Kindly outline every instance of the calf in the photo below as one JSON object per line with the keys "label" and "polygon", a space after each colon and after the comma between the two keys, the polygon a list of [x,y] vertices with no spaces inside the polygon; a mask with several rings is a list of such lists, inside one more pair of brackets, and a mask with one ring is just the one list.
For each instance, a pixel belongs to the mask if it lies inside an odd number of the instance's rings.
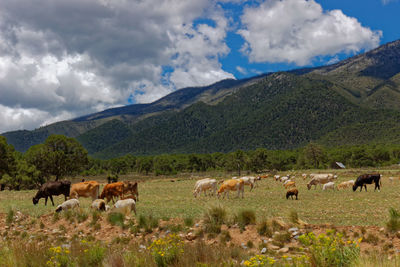
{"label": "calf", "polygon": [[124,189],[124,183],[122,182],[118,182],[114,183],[106,184],[103,189],[101,194],[100,194],[99,198],[104,199],[106,198],[107,204],[111,199],[114,203],[114,197],[119,197],[119,198],[123,197]]}
{"label": "calf", "polygon": [[333,182],[329,182],[323,185],[323,189],[324,191],[330,189],[334,190],[335,188],[335,183]]}
{"label": "calf", "polygon": [[375,187],[374,192],[378,187],[378,191],[380,191],[380,181],[381,175],[379,174],[362,174],[364,175],[360,175],[356,180],[353,186],[353,191],[356,191],[358,187],[361,187],[360,190],[361,193],[363,186],[365,189],[365,191],[367,191],[367,187],[366,184],[372,184],[373,182],[375,183]]}
{"label": "calf", "polygon": [[63,210],[73,209],[74,208],[79,207],[79,200],[75,199],[70,199],[57,206],[56,211],[57,212],[59,212]]}
{"label": "calf", "polygon": [[52,197],[53,195],[57,196],[62,194],[65,196],[65,200],[67,200],[67,198],[70,194],[71,181],[64,180],[62,181],[51,181],[47,182],[40,187],[37,193],[33,198],[32,200],[34,205],[35,205],[39,202],[40,198],[45,198],[45,204],[47,207],[47,201],[49,197],[54,207],[54,202]]}
{"label": "calf", "polygon": [[291,199],[293,199],[293,196],[296,196],[296,200],[298,200],[298,191],[296,188],[292,188],[288,190],[286,194],[286,198],[288,199],[290,195]]}
{"label": "calf", "polygon": [[122,213],[126,216],[130,214],[133,209],[134,212],[136,216],[136,208],[135,201],[132,199],[126,199],[124,200],[119,200],[115,203],[113,211]]}

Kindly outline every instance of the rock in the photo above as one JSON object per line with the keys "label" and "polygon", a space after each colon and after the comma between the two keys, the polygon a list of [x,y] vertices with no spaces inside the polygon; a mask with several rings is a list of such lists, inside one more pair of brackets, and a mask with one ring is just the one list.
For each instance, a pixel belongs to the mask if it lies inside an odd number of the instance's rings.
{"label": "rock", "polygon": [[167,234],[168,234],[172,231],[168,230],[164,233]]}
{"label": "rock", "polygon": [[379,229],[380,232],[384,232],[385,230],[385,228],[383,227]]}
{"label": "rock", "polygon": [[243,243],[241,243],[241,247],[244,249],[245,249],[249,248]]}
{"label": "rock", "polygon": [[197,223],[193,226],[197,227],[201,226]]}
{"label": "rock", "polygon": [[290,248],[284,247],[280,249],[279,248],[278,253],[286,253],[290,250],[288,249]]}
{"label": "rock", "polygon": [[297,227],[293,227],[287,230],[290,232],[297,232],[299,229]]}
{"label": "rock", "polygon": [[146,246],[142,245],[140,245],[139,248],[142,249],[146,249]]}
{"label": "rock", "polygon": [[298,240],[299,236],[300,235],[297,235],[293,237],[295,240]]}
{"label": "rock", "polygon": [[264,239],[263,242],[264,244],[268,243],[268,241]]}
{"label": "rock", "polygon": [[267,250],[268,249],[264,247],[263,249],[262,247],[261,254],[265,254]]}
{"label": "rock", "polygon": [[270,244],[268,247],[272,250],[279,250],[280,248],[280,247]]}
{"label": "rock", "polygon": [[197,236],[190,232],[184,237],[188,240],[191,241],[195,239],[196,239]]}

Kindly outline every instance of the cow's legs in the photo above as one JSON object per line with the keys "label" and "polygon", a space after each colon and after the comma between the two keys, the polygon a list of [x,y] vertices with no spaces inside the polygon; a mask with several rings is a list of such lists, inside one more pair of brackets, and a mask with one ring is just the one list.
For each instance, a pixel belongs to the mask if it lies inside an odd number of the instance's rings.
{"label": "cow's legs", "polygon": [[46,195],[45,200],[45,206],[47,206],[48,195],[47,197]]}
{"label": "cow's legs", "polygon": [[367,191],[367,187],[365,183],[364,185],[366,193]]}
{"label": "cow's legs", "polygon": [[50,196],[49,196],[53,206],[54,206],[54,202],[51,194]]}

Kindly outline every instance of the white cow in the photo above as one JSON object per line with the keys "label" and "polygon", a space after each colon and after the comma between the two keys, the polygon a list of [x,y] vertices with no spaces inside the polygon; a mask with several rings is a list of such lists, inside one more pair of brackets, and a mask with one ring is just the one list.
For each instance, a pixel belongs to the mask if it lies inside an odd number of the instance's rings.
{"label": "white cow", "polygon": [[307,183],[307,187],[309,191],[310,190],[313,184],[314,185],[316,189],[316,185],[318,184],[322,184],[321,185],[325,184],[334,180],[334,175],[332,174],[310,174],[310,178],[311,177],[313,178]]}
{"label": "white cow", "polygon": [[126,216],[130,214],[133,209],[134,212],[136,216],[136,209],[135,200],[131,199],[125,199],[123,200],[118,200],[114,205],[113,211],[122,213]]}
{"label": "white cow", "polygon": [[327,182],[329,183],[325,183],[323,186],[323,190],[327,190],[330,189],[335,190],[335,183],[333,182]]}
{"label": "white cow", "polygon": [[56,211],[57,212],[59,212],[63,210],[73,209],[74,208],[79,207],[79,200],[77,199],[70,199],[57,206]]}
{"label": "white cow", "polygon": [[250,190],[251,192],[253,188],[256,187],[256,181],[257,181],[256,177],[252,176],[243,176],[245,177],[236,178],[238,177],[233,177],[233,179],[238,180],[242,180],[244,181],[244,185],[248,185],[252,188]]}
{"label": "white cow", "polygon": [[209,190],[211,190],[211,194],[214,195],[216,194],[217,187],[217,183],[216,179],[213,179],[207,178],[196,182],[193,192],[194,197],[197,197],[203,191],[205,196],[207,195],[206,191]]}

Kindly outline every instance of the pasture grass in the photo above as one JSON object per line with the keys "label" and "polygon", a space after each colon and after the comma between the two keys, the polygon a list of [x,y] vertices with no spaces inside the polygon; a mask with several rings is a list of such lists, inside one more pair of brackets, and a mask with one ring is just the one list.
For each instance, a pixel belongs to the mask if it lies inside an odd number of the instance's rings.
{"label": "pasture grass", "polygon": [[[258,186],[251,193],[246,185],[244,199],[236,198],[236,194],[230,194],[230,199],[219,199],[211,196],[194,198],[192,192],[195,181],[190,174],[180,177],[172,184],[169,179],[164,179],[149,176],[139,183],[140,201],[136,203],[138,213],[136,218],[152,216],[156,218],[191,218],[195,221],[202,219],[202,215],[211,207],[220,207],[232,214],[237,214],[244,209],[254,210],[257,218],[263,218],[281,217],[285,220],[290,221],[294,210],[300,218],[308,223],[316,224],[329,223],[336,225],[372,225],[385,226],[389,219],[388,210],[400,202],[400,179],[395,179],[393,183],[389,182],[388,177],[400,177],[400,169],[386,169],[382,170],[370,169],[350,169],[346,170],[314,170],[277,173],[283,175],[294,174],[297,187],[299,191],[299,200],[286,200],[285,195],[286,191],[281,183],[269,178],[258,181]],[[324,173],[336,173],[339,177],[335,184],[352,179],[356,179],[360,174],[369,173],[378,171],[383,175],[381,192],[374,192],[373,185],[368,185],[368,192],[354,192],[350,189],[330,191],[322,191],[321,188],[307,190],[306,183],[301,177],[301,173],[319,172]],[[55,209],[48,200],[48,206],[44,206],[44,199],[41,199],[38,205],[32,205],[32,198],[37,190],[25,190],[21,191],[0,191],[0,212],[7,213],[10,209],[27,214],[34,218],[38,218],[44,214],[53,213]],[[92,200],[84,198],[80,198],[81,207],[89,207]],[[63,196],[54,197],[55,206],[65,201]],[[231,176],[214,174],[217,179],[226,179]]]}

